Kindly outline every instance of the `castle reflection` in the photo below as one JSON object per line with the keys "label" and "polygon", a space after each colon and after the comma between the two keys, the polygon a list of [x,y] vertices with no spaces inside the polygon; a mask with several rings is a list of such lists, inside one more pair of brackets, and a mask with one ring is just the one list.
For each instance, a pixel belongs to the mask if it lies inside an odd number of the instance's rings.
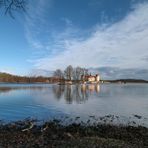
{"label": "castle reflection", "polygon": [[81,85],[53,85],[52,89],[56,99],[59,100],[62,98],[64,98],[65,99],[67,103],[71,104],[71,103],[75,102],[81,104],[79,103],[83,103],[88,100],[91,96],[91,95],[98,94],[100,91],[100,85],[98,84],[93,84],[85,85],[87,84],[83,84]]}

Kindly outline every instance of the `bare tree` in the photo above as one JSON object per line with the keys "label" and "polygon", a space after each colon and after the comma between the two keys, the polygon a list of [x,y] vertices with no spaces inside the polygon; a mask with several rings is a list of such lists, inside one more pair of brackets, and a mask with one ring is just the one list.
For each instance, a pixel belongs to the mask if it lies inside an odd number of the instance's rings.
{"label": "bare tree", "polygon": [[82,68],[78,66],[79,67],[74,68],[70,65],[63,71],[59,69],[58,69],[54,72],[54,76],[59,78],[62,79],[65,77],[66,79],[70,80],[74,79],[72,80],[80,80],[81,76],[84,75],[88,75],[88,69]]}
{"label": "bare tree", "polygon": [[76,80],[80,80],[81,76],[84,75],[88,75],[88,69],[83,68],[79,67],[76,67],[75,70],[75,76]]}
{"label": "bare tree", "polygon": [[60,78],[61,80],[64,76],[63,72],[59,69],[58,69],[54,72],[54,76]]}
{"label": "bare tree", "polygon": [[75,70],[75,75],[77,80],[79,80],[81,75],[83,74],[83,69],[80,67],[76,67]]}
{"label": "bare tree", "polygon": [[89,73],[88,69],[84,68],[83,69],[83,75],[88,75],[88,71]]}
{"label": "bare tree", "polygon": [[66,78],[70,80],[72,80],[73,74],[73,68],[70,64],[65,70],[64,73]]}
{"label": "bare tree", "polygon": [[14,18],[13,13],[16,11],[25,11],[26,6],[27,2],[27,0],[0,0],[0,7],[3,8],[4,8],[5,12],[5,14],[9,14],[12,18]]}

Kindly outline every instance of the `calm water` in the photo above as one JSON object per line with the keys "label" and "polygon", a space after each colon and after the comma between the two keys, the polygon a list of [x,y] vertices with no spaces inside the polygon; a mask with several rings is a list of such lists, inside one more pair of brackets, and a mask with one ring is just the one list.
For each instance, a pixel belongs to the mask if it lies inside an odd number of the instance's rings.
{"label": "calm water", "polygon": [[134,121],[139,124],[143,124],[147,126],[148,124],[148,84],[112,84],[90,85],[70,85],[66,86],[62,85],[38,84],[30,84],[32,85],[24,84],[0,84],[0,120],[6,121],[12,121],[21,120],[29,117],[34,118],[41,120],[47,120],[55,118],[59,118],[72,117],[70,118],[80,117],[81,120],[87,120],[95,116],[93,120],[97,120],[97,118],[102,117],[104,118],[99,118],[104,121],[107,117],[110,122],[115,122],[125,123]]}

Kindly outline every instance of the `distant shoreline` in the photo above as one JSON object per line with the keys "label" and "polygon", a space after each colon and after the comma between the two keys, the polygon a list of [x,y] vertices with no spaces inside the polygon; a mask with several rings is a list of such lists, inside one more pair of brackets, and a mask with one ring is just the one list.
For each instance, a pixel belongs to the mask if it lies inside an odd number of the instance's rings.
{"label": "distant shoreline", "polygon": [[148,81],[147,80],[139,79],[118,79],[116,80],[103,80],[104,83],[148,83]]}
{"label": "distant shoreline", "polygon": [[[30,76],[32,77],[26,76],[21,76],[13,75],[6,73],[1,73],[0,71],[0,84],[5,83],[5,84],[9,83],[14,84],[53,84],[58,83],[69,84],[67,83],[72,84],[80,84],[84,82],[81,80],[73,80],[61,79],[56,77],[52,77],[36,76],[38,77],[34,76]],[[140,79],[133,79],[135,78],[131,79],[132,78],[128,79],[123,79],[107,80],[100,80],[99,83],[118,83],[122,84],[129,83],[148,83],[148,80]]]}
{"label": "distant shoreline", "polygon": [[[148,81],[147,80],[135,79],[118,79],[116,80],[102,80],[98,83],[97,84],[123,84],[130,83],[141,84],[139,83],[144,84],[142,83],[146,84],[148,83]],[[0,84],[57,84],[58,83],[59,85],[60,81],[52,82],[13,82],[9,81],[11,82],[0,82]],[[77,84],[83,84],[80,82],[73,82],[72,80],[72,85]],[[68,85],[65,83],[60,83],[63,85]],[[95,84],[97,83],[89,83],[91,84]]]}

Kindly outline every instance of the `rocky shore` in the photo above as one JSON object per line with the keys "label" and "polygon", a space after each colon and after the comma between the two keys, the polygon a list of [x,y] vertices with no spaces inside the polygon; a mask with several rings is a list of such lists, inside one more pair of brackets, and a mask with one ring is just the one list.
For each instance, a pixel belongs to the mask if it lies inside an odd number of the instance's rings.
{"label": "rocky shore", "polygon": [[32,147],[37,148],[43,147],[46,148],[53,147],[63,148],[68,147],[72,147],[79,148],[77,147],[92,148],[98,147],[103,148],[147,148],[148,146],[148,128],[140,126],[136,127],[132,126],[118,126],[106,124],[85,125],[73,123],[69,125],[63,125],[57,120],[43,123],[45,124],[40,125],[35,123],[35,121],[30,120],[26,120],[24,121],[20,121],[12,123],[6,124],[1,123],[0,128],[0,147],[7,147],[11,148],[15,147],[22,148],[28,148]]}

